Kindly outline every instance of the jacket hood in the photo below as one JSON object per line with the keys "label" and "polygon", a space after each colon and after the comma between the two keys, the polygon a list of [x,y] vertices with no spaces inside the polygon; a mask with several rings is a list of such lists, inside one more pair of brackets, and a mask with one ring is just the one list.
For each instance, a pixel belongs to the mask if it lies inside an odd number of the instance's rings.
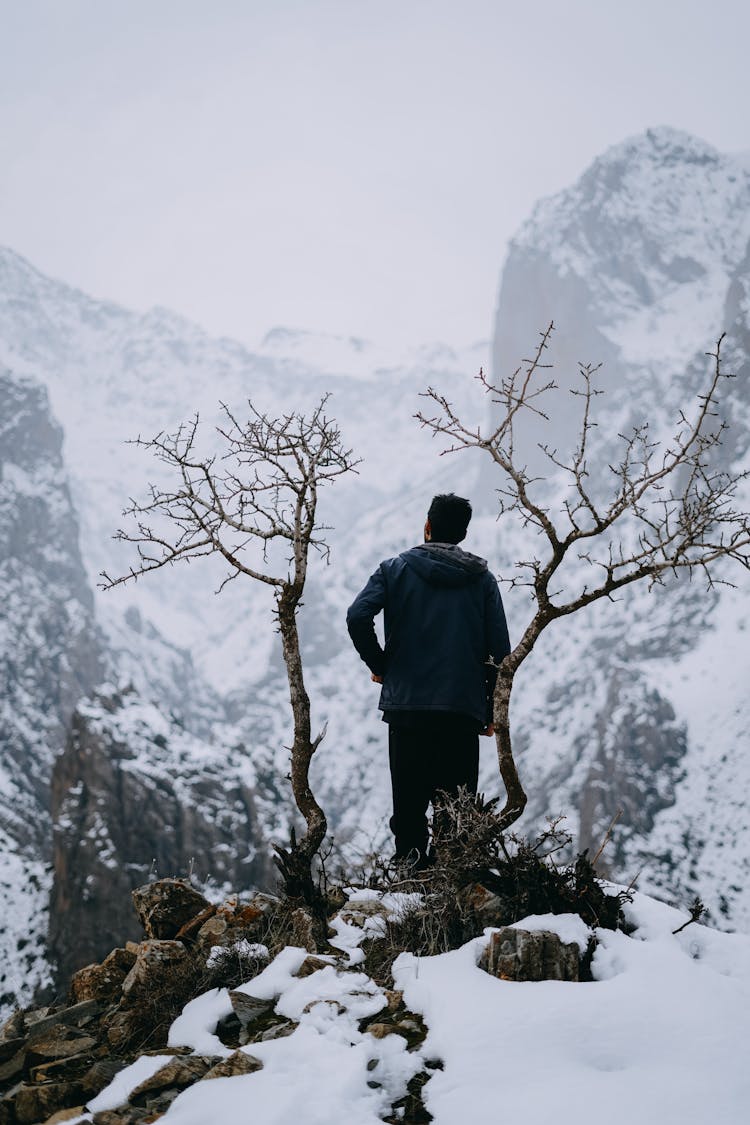
{"label": "jacket hood", "polygon": [[401,557],[422,578],[433,585],[455,587],[463,586],[478,579],[480,575],[487,571],[487,563],[483,558],[462,550],[458,545],[445,543],[426,542],[403,553]]}

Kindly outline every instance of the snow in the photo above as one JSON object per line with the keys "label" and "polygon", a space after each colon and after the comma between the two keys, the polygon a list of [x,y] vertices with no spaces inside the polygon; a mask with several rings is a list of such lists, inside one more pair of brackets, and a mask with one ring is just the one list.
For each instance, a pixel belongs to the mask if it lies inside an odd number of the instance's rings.
{"label": "snow", "polygon": [[[172,1061],[173,1056],[156,1054],[152,1056],[143,1055],[119,1072],[108,1086],[89,1102],[87,1107],[92,1113],[96,1113],[115,1109],[126,1101],[136,1087],[151,1077],[163,1066]],[[76,1120],[87,1120],[84,1116]]]}
{"label": "snow", "polygon": [[512,928],[516,928],[536,932],[541,931],[555,933],[564,944],[576,943],[581,951],[585,951],[589,941],[593,936],[593,932],[578,915],[572,914],[555,915],[551,914],[526,916],[523,920],[512,924]]}
{"label": "snow", "polygon": [[592,983],[578,984],[550,981],[528,984],[491,979],[476,965],[487,936],[438,957],[418,958],[404,952],[394,966],[394,976],[409,1008],[422,1013],[430,1030],[424,1049],[444,1059],[445,1069],[434,1074],[424,1091],[425,1103],[438,1125],[496,1125],[500,1108],[504,1119],[539,1125],[553,1119],[560,1125],[577,1125],[600,1111],[610,1125],[662,1125],[673,1120],[698,1125],[711,1121],[734,1125],[745,1122],[750,1088],[746,1054],[747,1011],[750,994],[750,938],[723,934],[694,925],[674,937],[670,931],[686,920],[684,914],[639,894],[629,914],[638,927],[634,936],[598,929]]}
{"label": "snow", "polygon": [[[692,924],[674,935],[689,915],[638,892],[624,910],[633,933],[597,928],[592,982],[513,982],[490,977],[477,963],[493,929],[455,950],[428,958],[402,952],[394,966],[394,981],[410,1011],[424,1016],[427,1040],[412,1051],[397,1033],[380,1038],[359,1030],[359,1021],[385,1006],[384,993],[360,969],[347,966],[343,958],[299,979],[295,975],[307,952],[294,946],[283,949],[263,971],[240,987],[248,994],[276,1001],[275,1012],[298,1023],[291,1034],[242,1048],[263,1062],[263,1069],[250,1075],[199,1082],[180,1093],[162,1119],[166,1125],[203,1125],[212,1119],[280,1125],[377,1125],[405,1092],[409,1078],[430,1066],[422,1097],[436,1125],[496,1125],[499,1118],[529,1125],[579,1125],[597,1112],[611,1125],[663,1125],[672,1121],[695,1125],[745,1125],[750,1087],[746,1058],[747,1013],[750,1002],[750,937]],[[226,990],[213,990],[190,1002],[172,1026],[169,1045],[187,1045],[201,1054],[230,1055],[212,1031],[231,1008]],[[166,1059],[143,1057],[120,1073],[77,1120],[89,1122],[95,1109],[112,1107]],[[519,920],[516,928],[552,931],[585,950],[592,932],[577,915],[539,915]],[[382,893],[352,888],[344,914],[366,905],[385,908]],[[364,939],[366,924],[350,926]]]}
{"label": "snow", "polygon": [[232,1007],[227,988],[216,988],[197,997],[188,1003],[172,1025],[169,1032],[168,1043],[170,1047],[189,1047],[196,1053],[228,1057],[232,1052],[223,1045],[214,1030],[219,1020],[232,1013]]}

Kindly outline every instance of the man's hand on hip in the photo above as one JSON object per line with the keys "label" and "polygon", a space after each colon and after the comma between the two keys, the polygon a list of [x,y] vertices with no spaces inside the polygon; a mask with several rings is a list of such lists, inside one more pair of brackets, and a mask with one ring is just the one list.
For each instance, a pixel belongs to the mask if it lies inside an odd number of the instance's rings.
{"label": "man's hand on hip", "polygon": [[383,685],[383,677],[373,673],[371,676],[372,682]]}

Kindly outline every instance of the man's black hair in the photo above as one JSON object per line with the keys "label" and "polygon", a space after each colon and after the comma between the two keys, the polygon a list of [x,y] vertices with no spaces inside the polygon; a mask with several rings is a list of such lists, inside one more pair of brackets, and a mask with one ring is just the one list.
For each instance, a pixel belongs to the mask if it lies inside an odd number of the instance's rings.
{"label": "man's black hair", "polygon": [[467,530],[472,514],[472,509],[468,500],[451,493],[438,495],[433,498],[428,511],[428,519],[430,524],[432,541],[439,542],[457,544],[465,538]]}

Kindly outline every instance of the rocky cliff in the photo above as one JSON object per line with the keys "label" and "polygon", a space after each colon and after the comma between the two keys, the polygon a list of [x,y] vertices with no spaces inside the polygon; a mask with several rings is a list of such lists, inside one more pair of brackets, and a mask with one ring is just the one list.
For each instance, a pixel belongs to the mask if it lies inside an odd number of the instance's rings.
{"label": "rocky cliff", "polygon": [[[94,621],[93,597],[87,583],[79,543],[78,524],[63,463],[63,431],[51,416],[46,389],[37,382],[0,370],[0,709],[0,851],[0,884],[5,907],[0,925],[0,1001],[30,995],[37,984],[49,979],[44,946],[51,852],[50,781],[54,760],[64,747],[72,712],[79,697],[90,691],[103,672],[103,643]],[[24,917],[33,919],[32,928],[24,933]]]}
{"label": "rocky cliff", "polygon": [[[602,154],[573,186],[539,203],[511,243],[502,276],[493,347],[493,372],[499,379],[532,351],[539,332],[553,319],[556,327],[548,355],[560,390],[548,399],[549,420],[534,419],[520,435],[533,472],[555,477],[537,442],[567,454],[580,423],[580,400],[569,394],[581,363],[602,364],[595,386],[606,393],[595,402],[597,427],[589,463],[594,489],[606,484],[607,465],[613,461],[621,433],[648,417],[654,439],[663,442],[673,431],[680,408],[690,414],[713,361],[706,356],[723,333],[724,368],[737,376],[724,384],[723,417],[730,425],[718,457],[722,467],[743,468],[750,440],[749,301],[750,178],[745,164],[678,130],[659,128],[625,141]],[[747,872],[732,788],[747,792],[747,771],[717,756],[717,742],[731,755],[734,740],[750,718],[735,668],[749,672],[744,635],[749,611],[746,574],[735,571],[722,576],[739,585],[737,592],[685,580],[648,592],[633,590],[616,606],[603,606],[556,629],[519,680],[519,743],[523,765],[531,781],[533,814],[555,805],[571,814],[581,845],[596,847],[612,817],[622,808],[612,859],[620,877],[640,876],[653,887],[704,891],[716,912],[746,924],[750,905],[739,890]],[[702,774],[722,797],[712,807],[710,831],[696,829],[708,810],[698,796],[693,780]],[[717,886],[719,847],[727,867]]]}

